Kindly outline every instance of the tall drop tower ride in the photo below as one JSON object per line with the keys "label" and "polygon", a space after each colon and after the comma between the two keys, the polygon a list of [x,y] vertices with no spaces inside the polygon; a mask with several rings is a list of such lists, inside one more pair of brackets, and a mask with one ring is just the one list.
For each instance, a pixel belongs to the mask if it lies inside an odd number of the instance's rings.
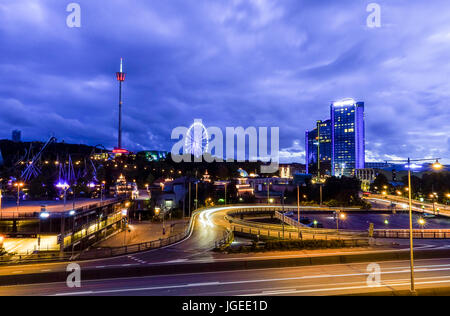
{"label": "tall drop tower ride", "polygon": [[120,71],[116,73],[117,80],[119,81],[119,113],[118,134],[118,145],[117,149],[120,151],[122,148],[122,107],[123,103],[122,96],[122,83],[125,81],[126,73],[123,72],[123,58],[121,58],[120,63]]}

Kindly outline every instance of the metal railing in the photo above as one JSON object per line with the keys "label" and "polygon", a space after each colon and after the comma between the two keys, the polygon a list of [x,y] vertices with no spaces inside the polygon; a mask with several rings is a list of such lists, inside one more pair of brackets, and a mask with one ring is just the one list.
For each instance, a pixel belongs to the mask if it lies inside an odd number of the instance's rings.
{"label": "metal railing", "polygon": [[[450,239],[450,229],[426,229],[422,230],[415,229],[413,232],[413,239]],[[405,239],[410,238],[410,231],[407,229],[391,229],[389,230],[374,230],[373,237],[378,238],[394,238]]]}
{"label": "metal railing", "polygon": [[232,226],[232,230],[234,234],[238,234],[249,235],[254,238],[261,239],[259,238],[266,239],[293,240],[323,240],[330,241],[334,240],[347,241],[352,245],[368,244],[368,238],[353,238],[350,236],[335,235],[325,234],[313,234],[302,231],[293,232],[291,231],[285,231],[266,229],[255,229],[250,227],[238,226]]}

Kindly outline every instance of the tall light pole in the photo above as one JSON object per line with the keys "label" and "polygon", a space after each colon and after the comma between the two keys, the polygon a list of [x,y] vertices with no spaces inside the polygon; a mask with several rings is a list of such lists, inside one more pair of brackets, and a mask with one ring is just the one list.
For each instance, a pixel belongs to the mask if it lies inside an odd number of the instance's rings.
{"label": "tall light pole", "polygon": [[100,189],[100,201],[102,204],[103,200],[103,193],[104,187],[106,182],[104,181],[102,181]]}
{"label": "tall light pole", "polygon": [[225,183],[225,200],[224,198],[225,202],[225,205],[227,205],[227,184],[229,183]]}
{"label": "tall light pole", "polygon": [[299,185],[297,185],[297,209],[298,221],[300,225],[300,194]]}
{"label": "tall light pole", "polygon": [[198,181],[196,181],[196,193],[195,206],[196,211],[198,208]]}
{"label": "tall light pole", "polygon": [[[24,185],[24,183],[20,182],[16,183],[13,185],[17,187],[17,202],[16,200],[17,215],[19,216],[20,197],[20,190]],[[13,218],[15,217],[13,213]]]}
{"label": "tall light pole", "polygon": [[190,218],[191,215],[191,179],[189,179],[188,189],[189,195],[189,201],[188,212]]}
{"label": "tall light pole", "polygon": [[409,158],[406,160],[393,160],[389,162],[406,162],[407,164],[406,166],[408,170],[408,187],[409,209],[409,220],[410,242],[410,290],[412,294],[416,294],[415,288],[414,273],[414,262],[413,241],[413,231],[412,208],[412,185],[411,181],[412,167],[411,162],[417,162],[436,161],[432,165],[433,170],[440,170],[443,166],[439,162],[440,158],[434,159],[417,159],[413,160]]}
{"label": "tall light pole", "polygon": [[70,187],[68,183],[66,182],[60,182],[55,186],[58,188],[62,189],[64,193],[64,198],[63,211],[61,215],[61,237],[60,244],[61,244],[60,248],[60,252],[63,253],[64,249],[64,245],[65,225],[65,221],[66,201],[66,195],[67,191]]}

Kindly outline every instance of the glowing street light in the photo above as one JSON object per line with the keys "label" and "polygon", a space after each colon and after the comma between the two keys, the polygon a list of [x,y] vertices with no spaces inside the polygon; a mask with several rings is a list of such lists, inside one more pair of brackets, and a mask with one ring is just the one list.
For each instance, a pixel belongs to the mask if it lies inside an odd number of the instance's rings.
{"label": "glowing street light", "polygon": [[420,218],[418,221],[419,225],[423,226],[421,227],[423,228],[426,223],[425,219],[424,218]]}
{"label": "glowing street light", "polygon": [[435,170],[441,170],[443,167],[444,166],[440,163],[439,162],[437,159],[436,161],[433,165],[432,163],[432,168]]}
{"label": "glowing street light", "polygon": [[23,186],[24,188],[24,183],[22,182],[18,182],[13,185],[17,187],[17,203],[16,201],[17,207],[17,213],[19,217],[20,196],[20,191]]}
{"label": "glowing street light", "polygon": [[[412,189],[411,178],[412,170],[414,166],[413,162],[422,162],[426,161],[435,160],[435,163],[432,164],[432,168],[435,170],[440,170],[443,166],[439,163],[438,159],[421,159],[411,160],[409,157],[406,161],[407,163],[406,167],[408,170],[408,184],[409,210],[409,220],[410,242],[410,278],[411,282],[410,289],[411,293],[416,293],[415,289],[414,276],[414,264],[413,241],[413,230],[412,209]],[[392,160],[392,162],[396,162],[396,160]],[[403,159],[402,162],[406,162]]]}

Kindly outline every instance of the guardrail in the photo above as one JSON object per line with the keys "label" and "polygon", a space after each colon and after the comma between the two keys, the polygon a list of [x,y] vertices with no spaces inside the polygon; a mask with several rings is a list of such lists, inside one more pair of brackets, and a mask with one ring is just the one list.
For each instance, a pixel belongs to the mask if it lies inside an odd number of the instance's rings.
{"label": "guardrail", "polygon": [[232,230],[234,234],[249,235],[255,238],[260,239],[268,239],[291,240],[342,240],[349,241],[349,244],[355,245],[359,245],[363,243],[367,245],[369,238],[351,238],[351,236],[334,235],[326,234],[318,234],[310,233],[303,231],[291,232],[293,231],[285,231],[266,229],[255,229],[250,227],[238,226],[232,226]]}
{"label": "guardrail", "polygon": [[[431,229],[419,230],[415,229],[413,232],[413,239],[450,239],[450,229]],[[374,234],[373,237],[378,238],[394,238],[405,239],[410,238],[410,231],[407,229],[393,229],[389,230],[374,230]]]}
{"label": "guardrail", "polygon": [[319,229],[308,227],[300,223],[289,217],[284,215],[280,212],[277,211],[275,214],[276,218],[286,223],[287,224],[310,233],[317,234],[332,234],[348,236],[362,236],[367,237],[368,235],[368,231],[352,230],[348,230],[326,229]]}
{"label": "guardrail", "polygon": [[[303,234],[307,234],[316,236],[323,235],[336,235],[359,238],[360,237],[364,238],[368,236],[368,231],[345,230],[325,229],[318,229],[312,228],[300,223],[289,217],[283,215],[280,211],[283,206],[277,206],[261,207],[257,206],[253,208],[241,209],[234,209],[226,214],[228,215],[224,218],[232,224],[255,228],[277,232],[278,231],[282,232],[282,231],[295,233],[299,231]],[[286,224],[285,226],[277,224],[262,224],[244,220],[234,218],[231,216],[238,216],[242,214],[247,214],[258,213],[260,212],[273,212],[275,217]],[[297,210],[297,206],[285,206],[284,210]],[[318,208],[316,209],[324,210],[324,208]],[[325,209],[328,211],[333,211],[330,209]]]}

